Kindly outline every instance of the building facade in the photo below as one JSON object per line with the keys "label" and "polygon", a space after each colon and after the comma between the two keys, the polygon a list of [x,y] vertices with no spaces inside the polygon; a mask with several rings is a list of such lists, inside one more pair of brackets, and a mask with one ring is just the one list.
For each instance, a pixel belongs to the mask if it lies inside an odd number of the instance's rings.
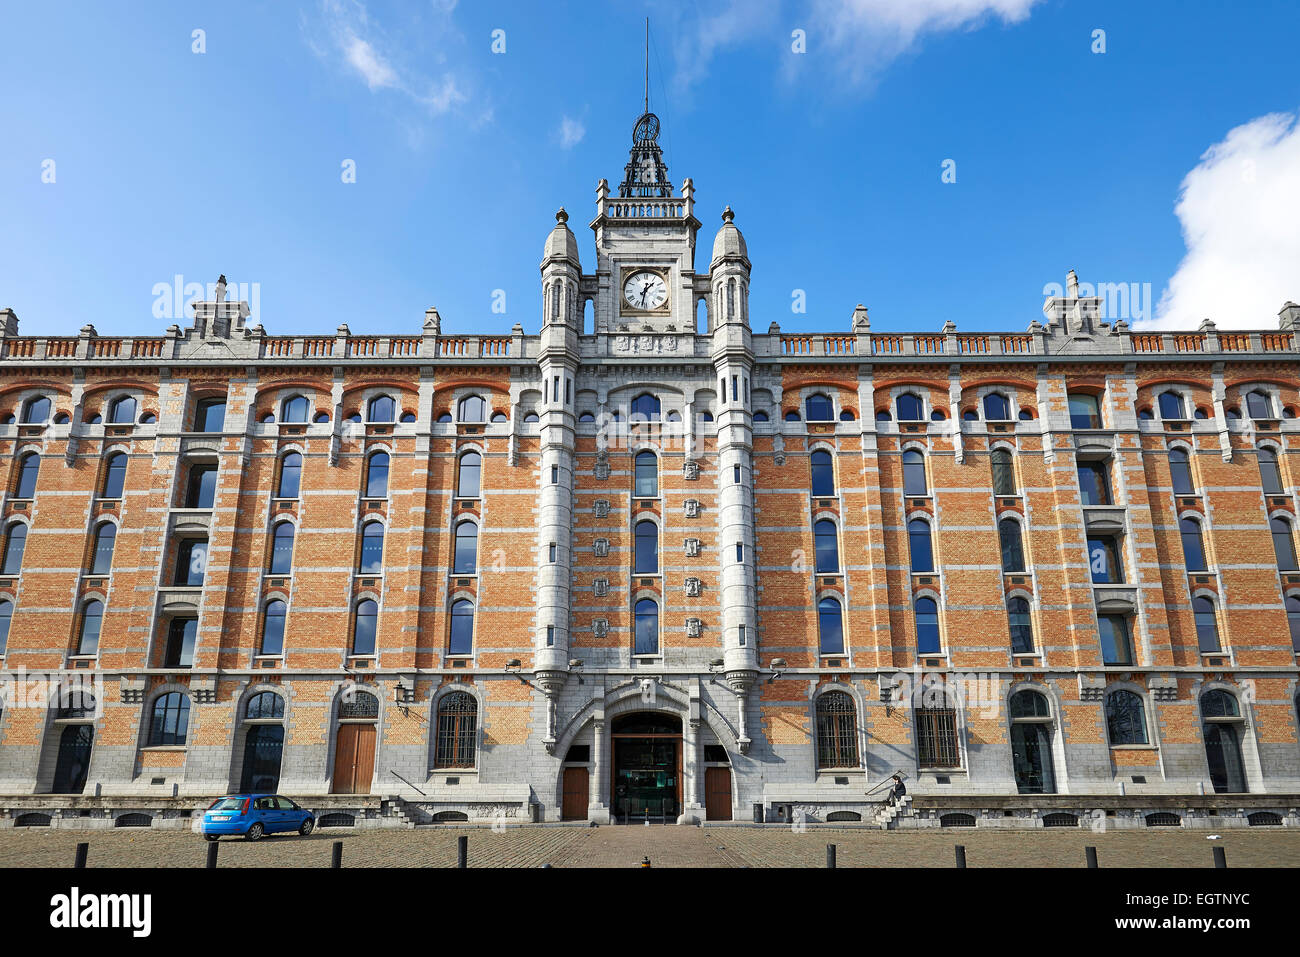
{"label": "building facade", "polygon": [[[0,313],[0,461],[7,464],[0,533],[0,823],[182,825],[193,807],[232,789],[280,790],[344,821],[398,826],[435,821],[858,821],[890,826],[1071,823],[1298,824],[1300,581],[1295,542],[1300,483],[1300,307],[1287,303],[1274,331],[1139,333],[1101,318],[1101,301],[1070,284],[1023,333],[875,332],[860,305],[843,333],[755,332],[748,307],[751,260],[729,207],[707,257],[697,257],[694,184],[670,185],[652,113],[639,119],[622,184],[597,186],[590,272],[563,209],[543,246],[540,329],[445,336],[431,308],[418,335],[280,337],[247,323],[248,304],[226,300],[224,278],[187,327],[149,338],[19,336],[13,312]],[[887,811],[881,786],[900,770],[913,801]]]}

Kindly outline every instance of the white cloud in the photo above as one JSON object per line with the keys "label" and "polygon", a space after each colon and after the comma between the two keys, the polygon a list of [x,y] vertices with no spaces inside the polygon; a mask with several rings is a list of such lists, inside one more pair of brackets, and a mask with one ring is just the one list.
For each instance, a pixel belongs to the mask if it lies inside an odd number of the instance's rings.
{"label": "white cloud", "polygon": [[585,135],[585,125],[579,120],[573,119],[566,115],[562,118],[557,135],[561,146],[567,150],[581,142]]}
{"label": "white cloud", "polygon": [[1180,221],[1187,253],[1161,296],[1154,321],[1144,327],[1194,328],[1206,317],[1221,327],[1275,328],[1278,311],[1287,300],[1300,301],[1300,230],[1296,229],[1294,212],[1300,209],[1300,125],[1295,114],[1277,113],[1263,116],[1235,128],[1202,155],[1200,163],[1183,179],[1175,212]]}
{"label": "white cloud", "polygon": [[346,62],[364,78],[371,91],[387,87],[396,87],[400,84],[397,75],[388,62],[376,52],[370,43],[354,35],[349,35],[341,41]]}

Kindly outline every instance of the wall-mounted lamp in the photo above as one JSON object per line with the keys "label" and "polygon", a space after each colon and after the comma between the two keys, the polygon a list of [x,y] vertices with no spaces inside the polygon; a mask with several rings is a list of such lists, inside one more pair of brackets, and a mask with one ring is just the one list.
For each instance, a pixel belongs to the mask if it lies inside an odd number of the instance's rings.
{"label": "wall-mounted lamp", "polygon": [[769,666],[774,672],[766,679],[769,684],[778,678],[786,668],[787,664],[784,658],[774,658],[770,661]]}
{"label": "wall-mounted lamp", "polygon": [[[568,661],[569,671],[580,672],[584,665],[584,660],[573,658]],[[580,673],[578,679],[579,685],[584,684],[584,680]]]}
{"label": "wall-mounted lamp", "polygon": [[530,683],[519,674],[521,667],[521,659],[513,658],[507,661],[505,667],[506,674],[513,674],[522,684],[526,685]]}

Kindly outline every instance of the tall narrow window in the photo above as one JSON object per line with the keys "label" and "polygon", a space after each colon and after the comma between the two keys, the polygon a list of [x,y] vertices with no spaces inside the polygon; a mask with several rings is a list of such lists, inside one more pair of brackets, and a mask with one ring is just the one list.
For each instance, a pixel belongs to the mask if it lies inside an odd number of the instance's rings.
{"label": "tall narrow window", "polygon": [[933,572],[934,568],[930,526],[928,522],[918,519],[914,519],[908,523],[908,529],[910,560],[911,573]]}
{"label": "tall narrow window", "polygon": [[1300,654],[1300,597],[1292,595],[1286,598],[1285,605],[1290,636],[1293,644],[1293,650]]}
{"label": "tall narrow window", "polygon": [[46,397],[37,397],[31,399],[24,405],[21,420],[22,424],[43,424],[48,420],[51,408],[51,400]]}
{"label": "tall narrow window", "polygon": [[1133,655],[1127,619],[1120,615],[1100,615],[1098,619],[1102,656],[1104,665],[1133,665]]}
{"label": "tall narrow window", "polygon": [[461,455],[458,465],[457,496],[464,498],[478,498],[480,493],[481,473],[481,457],[478,452],[468,451]]}
{"label": "tall narrow window", "polygon": [[1183,397],[1177,393],[1171,391],[1167,391],[1160,394],[1158,398],[1158,406],[1161,420],[1183,420],[1187,418]]}
{"label": "tall narrow window", "polygon": [[305,396],[296,395],[287,398],[282,402],[281,411],[281,421],[285,423],[306,423],[310,410],[309,401]]}
{"label": "tall narrow window", "polygon": [[833,405],[829,397],[821,393],[813,393],[807,397],[805,404],[805,417],[808,422],[828,422],[834,420]]}
{"label": "tall narrow window", "polygon": [[646,598],[636,602],[634,610],[634,655],[656,655],[659,651],[659,611],[657,603],[652,599]]}
{"label": "tall narrow window", "polygon": [[984,397],[983,402],[984,419],[990,421],[1008,421],[1012,419],[1010,402],[1006,396],[1000,393],[989,393]]}
{"label": "tall narrow window", "polygon": [[654,452],[648,450],[637,453],[634,462],[634,495],[638,497],[654,497],[658,495],[658,470],[657,457]]}
{"label": "tall narrow window", "polygon": [[1106,537],[1088,537],[1087,544],[1091,576],[1093,584],[1124,584],[1124,566],[1121,557],[1118,538]]}
{"label": "tall narrow window", "polygon": [[437,728],[434,765],[438,768],[474,767],[477,735],[477,703],[472,695],[460,691],[447,694],[439,702],[437,710]]}
{"label": "tall narrow window", "polygon": [[1171,476],[1171,481],[1174,493],[1178,495],[1189,495],[1194,494],[1194,490],[1188,453],[1183,448],[1172,448],[1169,453],[1169,460]]}
{"label": "tall narrow window", "polygon": [[[0,600],[0,657],[4,656],[7,645],[7,641],[10,629],[13,611],[13,603],[7,600]],[[1293,626],[1293,636],[1296,630]]]}
{"label": "tall narrow window", "polygon": [[903,472],[904,492],[905,496],[924,496],[928,494],[924,455],[920,450],[911,449],[903,452]]}
{"label": "tall narrow window", "polygon": [[637,523],[635,527],[634,562],[634,574],[654,575],[658,573],[658,527],[653,521],[642,521]]}
{"label": "tall narrow window", "polygon": [[386,498],[388,492],[390,456],[385,452],[378,451],[371,454],[367,461],[365,493],[365,498]]}
{"label": "tall narrow window", "polygon": [[0,562],[0,574],[9,575],[16,575],[20,572],[28,529],[26,525],[21,522],[13,522],[6,530],[2,562]]}
{"label": "tall narrow window", "polygon": [[1206,597],[1195,597],[1192,603],[1199,649],[1201,653],[1217,653],[1221,651],[1221,646],[1218,629],[1216,611],[1214,602]]}
{"label": "tall narrow window", "polygon": [[820,654],[824,656],[831,655],[840,655],[844,653],[842,606],[836,598],[828,596],[821,599],[818,604],[819,640]]}
{"label": "tall narrow window", "polygon": [[463,398],[459,401],[457,409],[457,421],[464,423],[482,423],[487,421],[487,404],[483,397],[476,395],[471,395]]}
{"label": "tall narrow window", "polygon": [[295,536],[295,527],[290,521],[282,521],[274,526],[272,537],[272,544],[269,574],[274,575],[288,575],[292,573],[292,560]]}
{"label": "tall narrow window", "polygon": [[661,408],[660,400],[654,395],[647,393],[642,393],[634,398],[631,403],[629,412],[631,417],[639,417],[646,420],[655,421],[660,420]]}
{"label": "tall narrow window", "polygon": [[383,395],[370,398],[367,408],[367,422],[384,424],[394,422],[396,417],[396,403],[392,396]]}
{"label": "tall narrow window", "polygon": [[817,497],[830,497],[836,495],[833,464],[831,454],[824,450],[816,450],[810,455],[812,496]]}
{"label": "tall narrow window", "polygon": [[1034,643],[1032,623],[1029,604],[1026,599],[1019,597],[1013,597],[1007,602],[1007,607],[1011,640],[1011,646],[1013,654],[1031,654],[1034,650]]}
{"label": "tall narrow window", "polygon": [[1282,571],[1294,571],[1298,570],[1296,553],[1294,545],[1291,523],[1284,518],[1274,518],[1269,521],[1278,569]]}
{"label": "tall narrow window", "polygon": [[1257,451],[1257,457],[1263,493],[1270,495],[1281,495],[1283,491],[1278,459],[1275,451],[1269,447],[1260,447]]}
{"label": "tall narrow window", "polygon": [[152,710],[148,745],[152,747],[167,746],[177,747],[186,745],[190,708],[189,697],[179,692],[172,692],[156,698]]}
{"label": "tall narrow window", "polygon": [[197,403],[195,411],[194,431],[201,433],[217,433],[223,431],[226,409],[226,401],[222,399],[202,399]]}
{"label": "tall narrow window", "polygon": [[1081,493],[1081,503],[1085,506],[1108,506],[1112,504],[1112,498],[1108,465],[1103,461],[1086,461],[1078,463],[1077,470]]}
{"label": "tall narrow window", "polygon": [[302,458],[300,453],[292,451],[283,456],[281,460],[280,477],[277,494],[278,498],[293,499],[299,498],[301,480]]}
{"label": "tall narrow window", "polygon": [[1106,700],[1105,709],[1109,742],[1111,746],[1136,745],[1146,745],[1148,740],[1143,701],[1136,693],[1121,689],[1110,694]]}
{"label": "tall narrow window", "polygon": [[993,449],[991,456],[992,476],[994,495],[1009,496],[1017,494],[1012,455],[1009,450],[1003,448]]}
{"label": "tall narrow window", "polygon": [[476,574],[476,570],[478,535],[478,528],[475,523],[468,521],[463,521],[455,527],[454,544],[453,574]]}
{"label": "tall narrow window", "polygon": [[40,455],[34,452],[30,452],[21,457],[18,472],[18,479],[14,491],[13,497],[19,499],[29,499],[34,498],[40,466]]}
{"label": "tall narrow window", "polygon": [[1270,419],[1274,418],[1271,398],[1266,392],[1255,390],[1246,395],[1246,406],[1248,414],[1253,420]]}
{"label": "tall narrow window", "polygon": [[835,574],[839,572],[837,528],[833,521],[824,519],[817,521],[814,525],[815,557],[815,569],[817,573]]}
{"label": "tall narrow window", "polygon": [[1021,527],[1018,521],[1009,518],[1000,520],[998,527],[1001,554],[1002,568],[1005,573],[1021,573],[1025,571],[1025,567]]}
{"label": "tall narrow window", "polygon": [[1101,429],[1101,419],[1098,399],[1094,395],[1083,393],[1069,393],[1068,401],[1071,425],[1072,429]]}
{"label": "tall narrow window", "polygon": [[104,607],[102,602],[93,599],[85,603],[82,610],[79,633],[77,655],[87,657],[96,655],[101,632]]}
{"label": "tall narrow window", "polygon": [[858,755],[856,721],[856,710],[853,700],[847,693],[840,691],[828,691],[816,699],[817,761],[818,768],[852,768],[858,766]]}
{"label": "tall narrow window", "polygon": [[181,587],[198,587],[203,585],[207,562],[208,543],[204,538],[187,538],[181,540],[178,547],[173,585]]}
{"label": "tall narrow window", "polygon": [[920,397],[913,393],[903,393],[897,397],[897,417],[899,421],[922,421],[924,417],[923,403]]}
{"label": "tall narrow window", "polygon": [[163,668],[190,668],[193,664],[197,635],[197,618],[172,618],[164,653]]}
{"label": "tall narrow window", "polygon": [[956,711],[951,707],[923,706],[915,709],[918,766],[924,768],[951,768],[960,767],[960,751],[957,734]]}
{"label": "tall narrow window", "polygon": [[217,465],[212,463],[197,463],[190,466],[186,492],[185,507],[209,509],[214,506],[217,475]]}
{"label": "tall narrow window", "polygon": [[99,525],[95,531],[90,574],[101,575],[110,573],[116,539],[116,525],[109,520]]}
{"label": "tall narrow window", "polygon": [[928,597],[922,597],[917,599],[914,606],[917,636],[917,655],[937,654],[940,652],[940,636],[937,606],[934,600]]}
{"label": "tall narrow window", "polygon": [[282,601],[277,599],[271,601],[266,604],[263,615],[263,628],[261,648],[261,654],[265,656],[277,656],[283,655],[287,605]]}
{"label": "tall narrow window", "polygon": [[461,599],[454,602],[451,609],[451,622],[448,649],[448,655],[471,655],[473,648],[474,616],[474,605],[470,600]]}
{"label": "tall narrow window", "polygon": [[358,568],[359,574],[381,574],[383,570],[384,525],[378,521],[369,521],[364,524],[362,530],[360,558]]}
{"label": "tall narrow window", "polygon": [[122,397],[113,401],[110,406],[109,417],[108,421],[112,424],[130,424],[134,423],[137,405],[136,400],[132,397]]}
{"label": "tall narrow window", "polygon": [[357,603],[354,613],[353,630],[353,643],[352,654],[360,656],[371,656],[375,654],[376,645],[378,607],[376,602],[370,599],[364,599]]}
{"label": "tall narrow window", "polygon": [[102,488],[101,497],[107,499],[119,499],[123,497],[124,485],[127,460],[126,454],[122,452],[114,452],[109,455],[105,462],[104,484]]}
{"label": "tall narrow window", "polygon": [[1207,567],[1204,549],[1201,523],[1195,519],[1189,518],[1184,518],[1180,520],[1180,535],[1184,557],[1185,568],[1189,571],[1206,571]]}

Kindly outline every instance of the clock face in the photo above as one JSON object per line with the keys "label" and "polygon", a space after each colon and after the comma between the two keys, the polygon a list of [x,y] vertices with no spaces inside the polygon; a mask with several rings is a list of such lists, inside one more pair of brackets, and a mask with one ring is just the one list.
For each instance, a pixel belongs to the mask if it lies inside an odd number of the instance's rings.
{"label": "clock face", "polygon": [[667,301],[667,287],[662,277],[654,272],[642,271],[630,275],[625,282],[623,292],[626,303],[633,308],[640,310],[656,310]]}

